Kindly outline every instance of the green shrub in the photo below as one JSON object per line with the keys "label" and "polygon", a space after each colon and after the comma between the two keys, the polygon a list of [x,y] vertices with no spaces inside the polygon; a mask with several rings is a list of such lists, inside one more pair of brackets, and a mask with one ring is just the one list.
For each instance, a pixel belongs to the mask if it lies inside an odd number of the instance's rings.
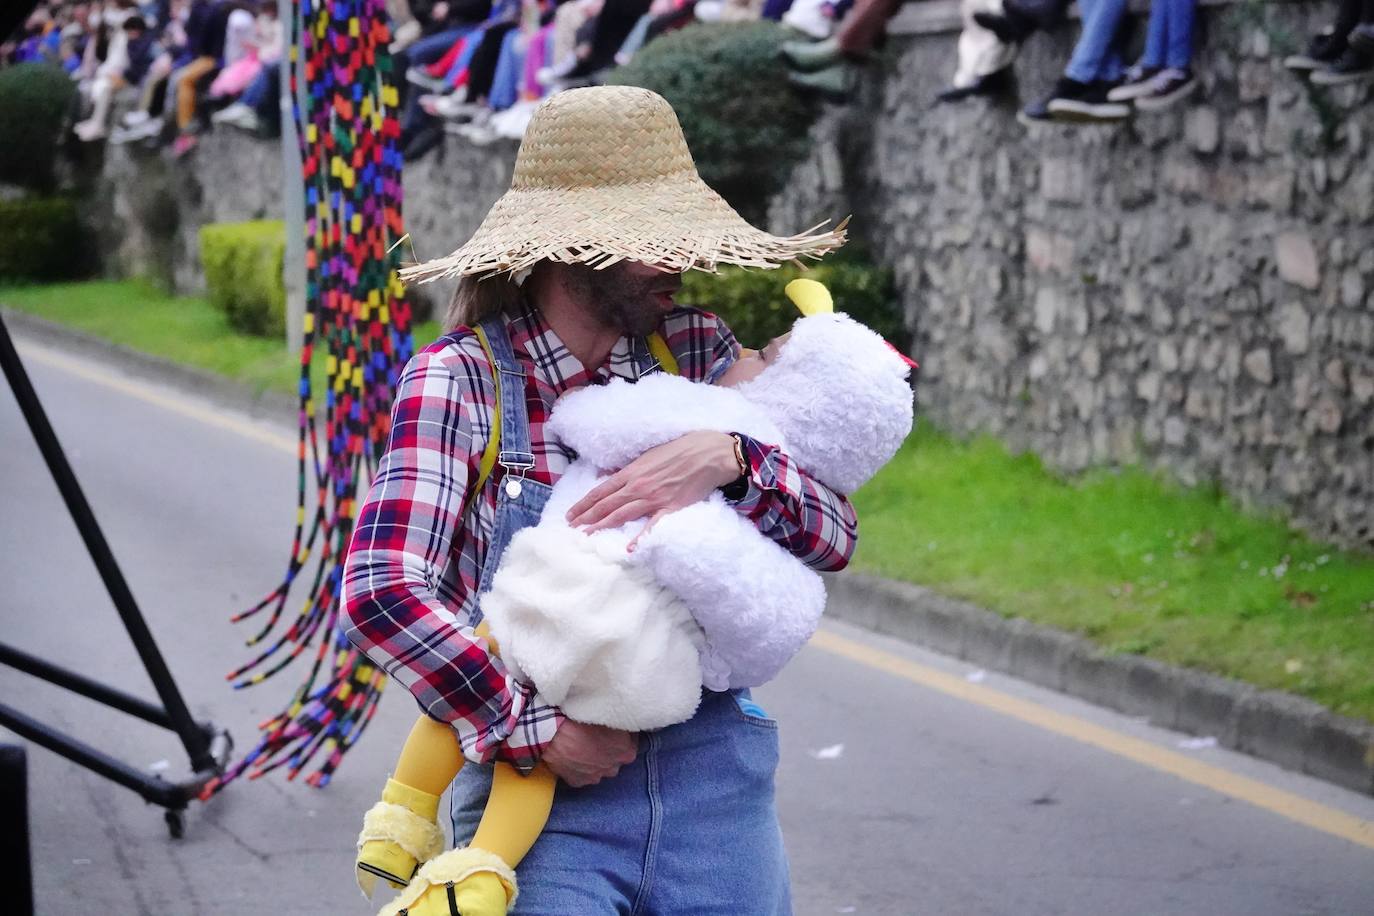
{"label": "green shrub", "polygon": [[60,67],[43,63],[26,63],[0,70],[0,138],[0,183],[14,184],[40,191],[51,191],[56,181],[55,165],[68,114],[73,104],[76,91],[73,81]]}
{"label": "green shrub", "polygon": [[84,278],[94,271],[94,244],[80,218],[76,202],[68,197],[0,199],[0,282],[65,280]]}
{"label": "green shrub", "polygon": [[905,352],[911,338],[903,323],[901,311],[896,302],[890,273],[867,262],[859,251],[844,250],[805,270],[790,264],[775,270],[752,270],[726,266],[716,275],[690,270],[683,277],[683,289],[678,301],[700,306],[720,315],[745,346],[760,347],[770,339],[786,332],[800,314],[784,293],[784,286],[793,279],[803,276],[825,284],[833,296],[836,308],[868,326]]}
{"label": "green shrub", "polygon": [[253,221],[240,223],[211,224],[201,227],[199,236],[201,259],[204,268],[209,301],[225,313],[232,327],[247,333],[269,336],[284,334],[286,301],[283,274],[285,231],[282,221]]}
{"label": "green shrub", "polygon": [[782,189],[796,163],[808,152],[808,131],[815,115],[792,88],[777,53],[788,33],[776,23],[765,21],[746,24],[696,24],[652,41],[628,65],[613,72],[611,82],[647,88],[664,96],[675,108],[702,178],[751,221],[761,221],[769,198]]}

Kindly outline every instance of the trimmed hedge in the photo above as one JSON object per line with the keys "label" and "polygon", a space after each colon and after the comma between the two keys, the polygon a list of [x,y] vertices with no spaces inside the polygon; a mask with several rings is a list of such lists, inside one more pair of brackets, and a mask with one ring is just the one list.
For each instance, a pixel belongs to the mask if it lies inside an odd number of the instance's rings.
{"label": "trimmed hedge", "polygon": [[59,66],[43,63],[25,63],[0,70],[0,152],[0,183],[14,184],[44,192],[52,190],[56,182],[55,163],[69,112],[73,106],[77,89],[71,79]]}
{"label": "trimmed hedge", "polygon": [[755,348],[788,331],[799,314],[784,292],[784,286],[793,279],[803,276],[825,284],[833,296],[836,308],[868,326],[905,352],[911,342],[896,300],[890,273],[867,262],[859,251],[846,248],[805,270],[791,263],[774,270],[752,270],[724,266],[717,275],[691,270],[683,274],[683,286],[679,301],[698,305],[720,315],[744,346]]}
{"label": "trimmed hedge", "polygon": [[778,60],[779,47],[791,34],[771,20],[752,23],[695,24],[652,41],[627,66],[613,70],[609,82],[651,89],[665,97],[674,107],[702,178],[753,223],[764,220],[768,200],[782,189],[793,169],[809,150],[808,133],[815,114],[788,82],[786,70]]}
{"label": "trimmed hedge", "polygon": [[202,227],[199,234],[200,252],[210,302],[225,313],[231,326],[243,332],[265,336],[283,335],[285,330],[286,298],[283,275],[285,248],[285,229],[282,221],[249,221],[251,222],[210,224]]}
{"label": "trimmed hedge", "polygon": [[76,201],[66,197],[0,199],[0,282],[69,280],[87,277],[93,272],[95,247],[80,217]]}

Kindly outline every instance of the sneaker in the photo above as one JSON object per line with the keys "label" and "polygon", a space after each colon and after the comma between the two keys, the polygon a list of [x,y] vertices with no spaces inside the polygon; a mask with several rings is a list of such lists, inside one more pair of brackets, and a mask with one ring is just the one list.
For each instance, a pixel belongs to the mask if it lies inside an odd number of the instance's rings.
{"label": "sneaker", "polygon": [[1346,51],[1335,61],[1325,68],[1313,71],[1311,75],[1311,83],[1328,86],[1335,86],[1368,81],[1374,77],[1374,58],[1348,46]]}
{"label": "sneaker", "polygon": [[422,27],[417,20],[412,19],[403,23],[395,29],[392,41],[389,46],[390,54],[395,55],[407,48],[422,36]]}
{"label": "sneaker", "polygon": [[990,74],[978,77],[971,84],[964,86],[951,86],[938,93],[935,100],[936,104],[957,102],[969,98],[979,96],[989,97],[1012,93],[1013,73],[1010,65]]}
{"label": "sneaker", "polygon": [[846,100],[853,91],[857,83],[857,74],[853,65],[844,62],[813,72],[800,73],[795,71],[789,72],[788,79],[795,86],[816,92],[832,101],[840,102]]}
{"label": "sneaker", "polygon": [[181,133],[175,140],[172,147],[172,156],[179,159],[191,152],[198,144],[198,137],[192,133]]}
{"label": "sneaker", "polygon": [[834,20],[825,14],[823,3],[817,2],[793,3],[781,17],[782,24],[813,39],[822,40],[831,36],[834,28]]}
{"label": "sneaker", "polygon": [[73,133],[84,142],[92,142],[104,139],[106,135],[106,129],[103,123],[93,119],[89,119],[78,123],[73,126]]}
{"label": "sneaker", "polygon": [[1130,102],[1153,91],[1157,77],[1162,73],[1162,68],[1137,65],[1128,69],[1124,76],[1122,84],[1115,87],[1108,92],[1108,101],[1117,102]]}
{"label": "sneaker", "polygon": [[111,144],[120,145],[156,137],[163,131],[164,123],[161,119],[146,118],[133,126],[118,129],[112,133],[110,140]]}
{"label": "sneaker", "polygon": [[[1136,97],[1135,104],[1138,111],[1153,112],[1163,110],[1175,104],[1193,93],[1197,87],[1197,82],[1190,70],[1168,69],[1163,71],[1154,79],[1151,90],[1146,94]],[[1112,99],[1112,94],[1108,93],[1108,98]]]}
{"label": "sneaker", "polygon": [[147,122],[151,119],[151,115],[147,110],[141,109],[136,109],[125,114],[122,119],[122,124],[126,127],[132,128],[137,127]]}
{"label": "sneaker", "polygon": [[1107,94],[1112,85],[1104,81],[1084,83],[1065,77],[1059,81],[1054,92],[1046,101],[1045,106],[1051,119],[1058,121],[1091,122],[1119,121],[1127,119],[1131,112],[1130,106],[1124,103],[1107,101]]}
{"label": "sneaker", "polygon": [[841,53],[837,39],[832,37],[818,42],[803,42],[791,41],[782,43],[779,54],[795,69],[806,72],[821,70],[832,66],[840,61]]}
{"label": "sneaker", "polygon": [[223,124],[251,132],[258,132],[261,128],[261,122],[257,113],[252,107],[242,103],[235,103],[210,116],[213,123]]}
{"label": "sneaker", "polygon": [[407,81],[435,93],[442,93],[450,91],[452,87],[442,78],[430,76],[423,66],[412,66],[407,69],[405,76]]}
{"label": "sneaker", "polygon": [[1296,72],[1308,72],[1324,68],[1335,62],[1346,49],[1345,37],[1337,34],[1334,29],[1329,28],[1312,38],[1305,52],[1292,55],[1284,59],[1283,66]]}

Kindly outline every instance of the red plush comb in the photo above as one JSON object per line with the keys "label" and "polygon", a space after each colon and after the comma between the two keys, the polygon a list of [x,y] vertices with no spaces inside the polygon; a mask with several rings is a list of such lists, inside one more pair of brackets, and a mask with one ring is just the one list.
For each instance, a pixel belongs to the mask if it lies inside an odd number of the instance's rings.
{"label": "red plush comb", "polygon": [[919,364],[910,358],[889,342],[885,341],[884,342],[888,348],[906,363],[909,368],[914,369],[919,369]]}

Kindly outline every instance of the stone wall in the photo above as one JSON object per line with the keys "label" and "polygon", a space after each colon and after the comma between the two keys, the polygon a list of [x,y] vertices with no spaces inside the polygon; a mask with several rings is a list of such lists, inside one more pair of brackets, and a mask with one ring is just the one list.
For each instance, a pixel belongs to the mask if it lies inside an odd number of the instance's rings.
{"label": "stone wall", "polygon": [[[1310,91],[1281,68],[1281,54],[1330,18],[1327,4],[1205,8],[1198,54],[1202,86],[1191,104],[1123,126],[1021,125],[1010,101],[930,106],[955,64],[950,34],[905,36],[864,86],[861,104],[827,112],[791,195],[774,202],[770,220],[781,230],[852,211],[855,229],[893,269],[921,367],[919,393],[923,413],[953,431],[992,433],[1068,472],[1098,464],[1142,461],[1167,469],[1186,482],[1216,481],[1247,505],[1282,508],[1318,536],[1367,547],[1374,544],[1374,100],[1368,88]],[[1076,28],[1031,40],[1017,63],[1023,103],[1048,89],[1067,60]]]}
{"label": "stone wall", "polygon": [[[1205,7],[1197,58],[1202,86],[1190,105],[1118,127],[1021,126],[1011,100],[931,106],[954,67],[955,34],[934,3],[910,6],[923,25],[893,38],[882,62],[871,68],[856,104],[828,109],[815,129],[813,154],[769,212],[774,229],[791,233],[825,218],[854,213],[853,229],[895,273],[900,301],[916,337],[921,411],[946,429],[995,434],[1069,472],[1104,463],[1145,462],[1190,482],[1215,481],[1247,505],[1281,508],[1319,537],[1374,547],[1374,103],[1367,88],[1312,93],[1281,69],[1280,56],[1331,16],[1326,3]],[[183,288],[198,286],[194,228],[204,221],[280,215],[278,147],[219,130],[184,164],[111,149],[106,174],[111,246],[122,269],[148,270],[158,250]],[[467,237],[509,181],[515,144],[476,147],[450,139],[442,153],[407,167],[405,213],[417,257],[436,257]],[[1029,41],[1017,65],[1022,103],[1049,88],[1067,59],[1076,27]]]}

